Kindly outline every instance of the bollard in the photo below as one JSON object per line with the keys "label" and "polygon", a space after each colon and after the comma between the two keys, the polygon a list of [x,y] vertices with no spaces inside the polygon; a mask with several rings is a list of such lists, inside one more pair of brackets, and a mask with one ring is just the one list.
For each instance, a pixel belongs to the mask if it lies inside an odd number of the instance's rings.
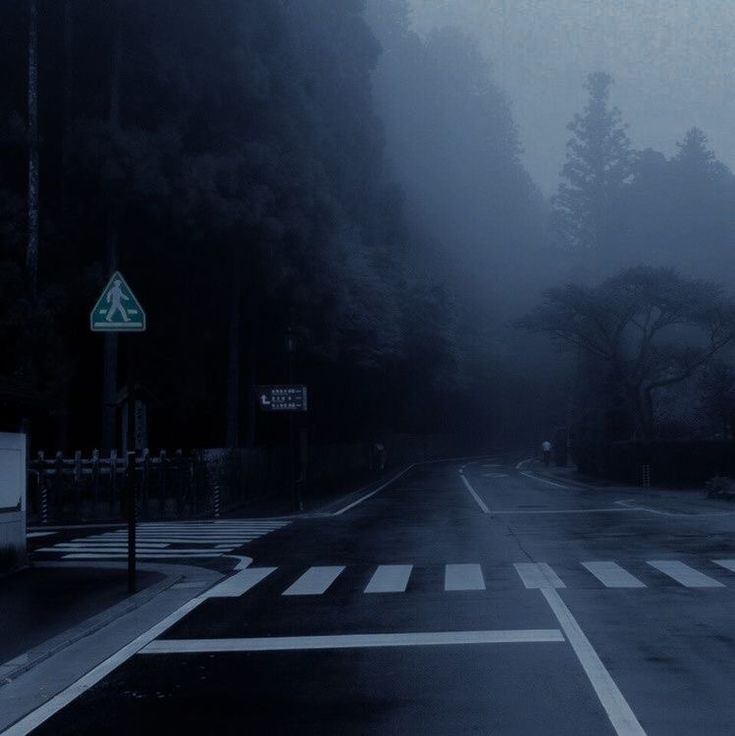
{"label": "bollard", "polygon": [[48,524],[48,492],[46,480],[45,465],[45,455],[44,451],[38,451],[39,475],[38,474],[41,494],[41,521],[43,525]]}
{"label": "bollard", "polygon": [[214,484],[214,515],[215,519],[219,519],[220,515],[220,485],[218,481]]}

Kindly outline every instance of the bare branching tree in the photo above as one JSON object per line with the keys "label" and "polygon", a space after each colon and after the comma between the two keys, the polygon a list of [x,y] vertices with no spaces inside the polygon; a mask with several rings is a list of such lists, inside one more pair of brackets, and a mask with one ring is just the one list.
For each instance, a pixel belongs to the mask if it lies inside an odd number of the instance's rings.
{"label": "bare branching tree", "polygon": [[598,359],[609,368],[610,377],[626,394],[637,437],[647,439],[655,436],[654,394],[658,390],[686,380],[712,361],[719,351],[735,338],[735,305],[725,300],[719,287],[711,283],[685,278],[673,270],[637,267],[623,271],[595,288],[572,284],[546,291],[544,301],[520,322],[519,326],[530,331],[548,334],[562,345],[575,347]]}

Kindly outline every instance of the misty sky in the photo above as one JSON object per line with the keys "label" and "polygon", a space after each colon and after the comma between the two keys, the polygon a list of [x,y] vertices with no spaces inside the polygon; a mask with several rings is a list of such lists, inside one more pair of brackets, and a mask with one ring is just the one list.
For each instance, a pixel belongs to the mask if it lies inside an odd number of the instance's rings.
{"label": "misty sky", "polygon": [[568,133],[565,126],[586,101],[582,83],[587,72],[604,68],[617,79],[612,96],[630,125],[629,134],[636,148],[652,147],[670,155],[686,129],[695,125],[705,130],[718,157],[735,169],[735,0],[411,0],[415,29],[424,34],[435,26],[456,25],[476,37],[495,68],[496,78],[510,93],[530,172],[547,195],[556,188]]}

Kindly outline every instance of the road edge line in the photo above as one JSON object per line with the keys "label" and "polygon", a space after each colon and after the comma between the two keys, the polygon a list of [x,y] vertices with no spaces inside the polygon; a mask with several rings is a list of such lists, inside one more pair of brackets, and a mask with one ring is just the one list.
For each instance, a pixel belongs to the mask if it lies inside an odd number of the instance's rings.
{"label": "road edge line", "polygon": [[618,736],[646,736],[646,733],[610,674],[569,609],[555,589],[541,586],[540,590],[549,605],[583,669]]}
{"label": "road edge line", "polygon": [[380,492],[403,476],[419,464],[420,463],[414,463],[409,466],[393,477],[379,486],[379,487],[344,507],[329,514],[332,516],[338,516],[350,510]]}
{"label": "road edge line", "polygon": [[210,597],[209,592],[222,581],[216,581],[207,590],[191,599],[117,651],[95,666],[90,670],[44,703],[28,713],[0,733],[0,736],[26,736],[80,696],[129,659]]}

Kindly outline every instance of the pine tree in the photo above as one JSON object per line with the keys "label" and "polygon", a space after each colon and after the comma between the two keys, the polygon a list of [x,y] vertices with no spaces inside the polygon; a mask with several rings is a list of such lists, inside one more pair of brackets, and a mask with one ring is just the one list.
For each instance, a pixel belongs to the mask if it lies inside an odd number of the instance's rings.
{"label": "pine tree", "polygon": [[603,252],[609,248],[613,227],[614,207],[631,175],[634,157],[619,108],[609,106],[610,89],[614,79],[607,73],[598,72],[589,75],[585,86],[591,96],[582,114],[577,114],[567,128],[573,133],[567,144],[567,160],[560,175],[565,179],[554,199],[554,215],[558,231],[566,245]]}

